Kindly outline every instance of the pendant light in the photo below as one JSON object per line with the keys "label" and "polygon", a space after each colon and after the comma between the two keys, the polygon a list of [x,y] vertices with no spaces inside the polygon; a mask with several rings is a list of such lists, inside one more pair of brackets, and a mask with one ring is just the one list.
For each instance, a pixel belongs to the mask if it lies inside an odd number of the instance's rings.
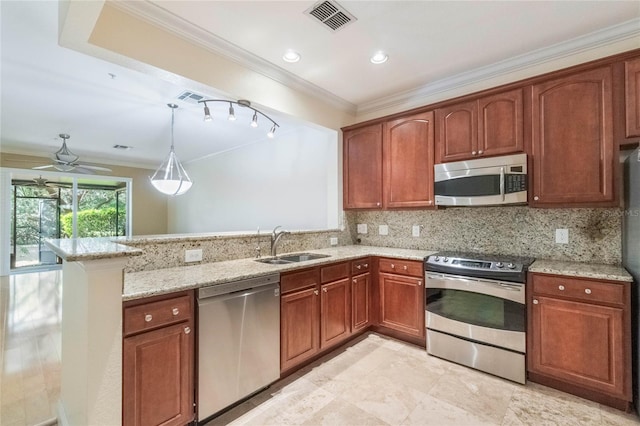
{"label": "pendant light", "polygon": [[174,111],[179,107],[175,104],[170,103],[166,105],[171,109],[171,145],[169,154],[154,173],[150,180],[155,189],[164,194],[175,196],[186,193],[192,185],[192,182],[175,154],[174,145]]}

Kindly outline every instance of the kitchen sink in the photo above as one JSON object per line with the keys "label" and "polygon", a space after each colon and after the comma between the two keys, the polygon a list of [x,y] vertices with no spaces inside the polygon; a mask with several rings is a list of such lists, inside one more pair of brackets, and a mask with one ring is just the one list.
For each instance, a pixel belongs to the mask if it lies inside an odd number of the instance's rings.
{"label": "kitchen sink", "polygon": [[309,253],[302,253],[300,254],[284,255],[273,258],[255,259],[258,262],[270,264],[285,264],[294,263],[312,260],[322,258],[331,257],[328,255]]}

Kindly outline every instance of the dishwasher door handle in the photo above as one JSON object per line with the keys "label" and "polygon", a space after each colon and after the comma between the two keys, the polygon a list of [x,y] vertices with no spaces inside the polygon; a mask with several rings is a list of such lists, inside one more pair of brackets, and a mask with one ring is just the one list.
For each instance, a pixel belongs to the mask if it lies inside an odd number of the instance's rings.
{"label": "dishwasher door handle", "polygon": [[201,298],[198,299],[198,306],[200,307],[208,305],[214,303],[232,299],[251,296],[260,293],[268,291],[273,291],[275,297],[279,297],[280,293],[279,288],[279,284],[269,284],[271,285],[254,288],[252,288],[245,290],[240,290],[235,292]]}

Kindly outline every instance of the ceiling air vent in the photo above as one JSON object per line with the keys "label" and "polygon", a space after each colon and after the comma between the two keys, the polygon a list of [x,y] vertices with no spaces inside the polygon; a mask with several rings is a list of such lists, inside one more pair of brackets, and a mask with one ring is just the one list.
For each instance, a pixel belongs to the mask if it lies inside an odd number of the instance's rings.
{"label": "ceiling air vent", "polygon": [[341,6],[335,2],[327,1],[321,1],[305,11],[305,13],[314,18],[321,23],[327,28],[334,32],[344,27],[348,24],[357,20],[354,16]]}
{"label": "ceiling air vent", "polygon": [[176,97],[178,98],[176,99],[192,104],[197,104],[200,100],[204,99],[204,96],[195,93],[190,91],[185,91]]}

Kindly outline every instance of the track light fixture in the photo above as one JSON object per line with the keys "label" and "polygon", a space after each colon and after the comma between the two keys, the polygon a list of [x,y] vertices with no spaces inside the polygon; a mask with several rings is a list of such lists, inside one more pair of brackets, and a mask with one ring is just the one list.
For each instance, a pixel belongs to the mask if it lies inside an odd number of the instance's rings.
{"label": "track light fixture", "polygon": [[229,104],[229,113],[228,120],[232,121],[236,121],[235,111],[233,105],[236,105],[253,110],[253,116],[249,126],[254,128],[258,128],[258,114],[259,114],[271,122],[272,125],[266,137],[274,138],[274,134],[279,126],[276,122],[267,115],[255,108],[251,106],[251,102],[247,100],[232,101],[219,99],[206,99],[198,101],[198,103],[204,103],[204,121],[208,122],[213,120],[210,110],[207,104],[215,102],[223,102]]}

